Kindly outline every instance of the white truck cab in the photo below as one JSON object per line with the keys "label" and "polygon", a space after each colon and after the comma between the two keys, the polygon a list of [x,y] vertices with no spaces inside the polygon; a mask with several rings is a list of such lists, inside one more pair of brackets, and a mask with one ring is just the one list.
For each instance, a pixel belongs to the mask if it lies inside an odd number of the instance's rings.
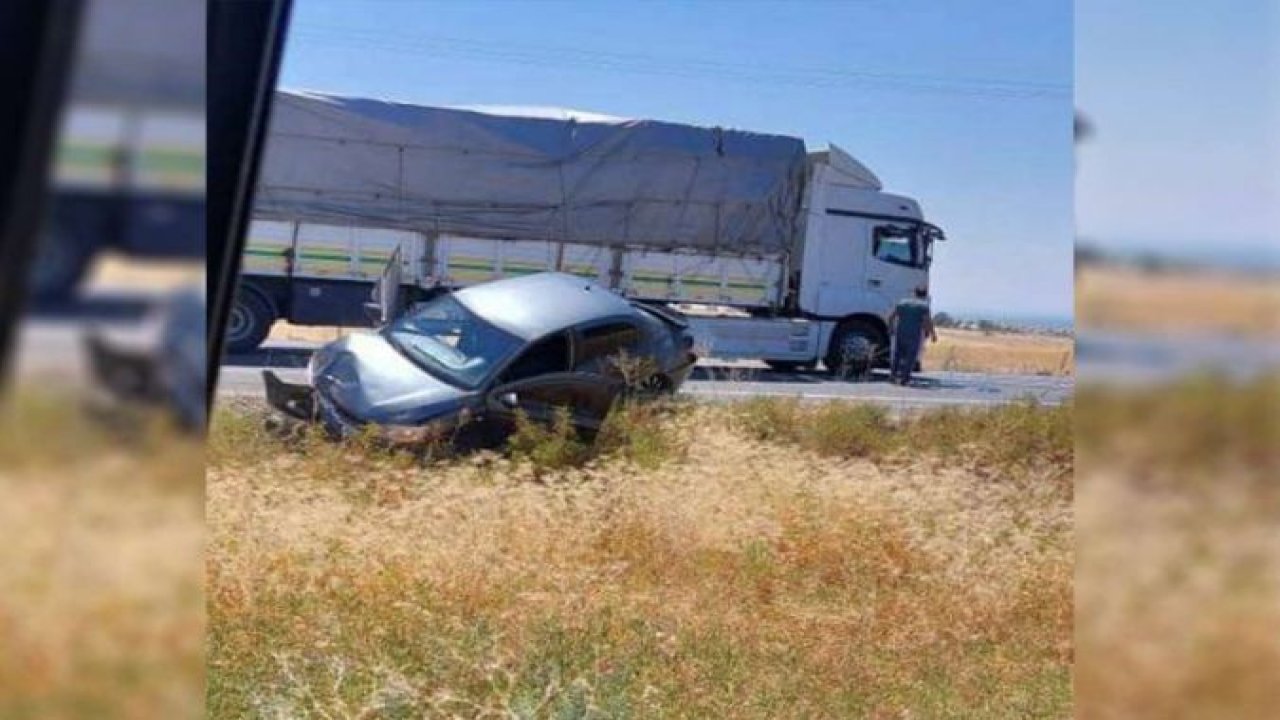
{"label": "white truck cab", "polygon": [[779,368],[814,366],[819,360],[832,367],[837,366],[840,336],[852,333],[868,338],[884,353],[888,346],[888,319],[895,305],[921,287],[927,287],[934,243],[945,238],[940,229],[926,222],[915,199],[883,192],[880,180],[866,167],[834,145],[826,151],[809,154],[809,178],[804,199],[802,236],[787,300],[771,313],[691,318],[695,334],[706,355],[736,359],[762,359]]}

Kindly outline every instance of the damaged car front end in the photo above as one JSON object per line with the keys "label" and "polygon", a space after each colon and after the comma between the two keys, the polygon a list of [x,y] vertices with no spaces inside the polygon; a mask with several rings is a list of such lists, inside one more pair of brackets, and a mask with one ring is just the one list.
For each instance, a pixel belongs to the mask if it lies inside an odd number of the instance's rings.
{"label": "damaged car front end", "polygon": [[548,422],[564,407],[577,428],[591,432],[599,427],[618,398],[638,388],[673,393],[687,377],[695,361],[689,329],[678,316],[631,303],[601,287],[576,277],[552,272],[487,283],[436,297],[374,331],[350,334],[315,351],[308,365],[305,384],[288,383],[269,371],[263,371],[267,400],[272,407],[294,420],[321,424],[332,438],[346,438],[368,434],[395,444],[420,444],[435,441],[491,440],[509,431],[518,415]]}

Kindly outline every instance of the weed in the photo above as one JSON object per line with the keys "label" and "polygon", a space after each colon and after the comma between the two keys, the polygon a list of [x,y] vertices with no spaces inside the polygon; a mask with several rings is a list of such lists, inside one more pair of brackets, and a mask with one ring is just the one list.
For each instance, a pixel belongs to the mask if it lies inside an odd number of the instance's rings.
{"label": "weed", "polygon": [[760,397],[739,403],[735,419],[749,435],[763,442],[793,444],[822,455],[845,457],[929,459],[999,473],[1022,473],[1035,468],[1056,468],[1058,477],[1069,473],[1072,456],[1072,407],[1042,407],[1030,401],[974,410],[945,409],[910,416],[894,421],[883,407],[870,404],[840,402],[805,404],[797,399]]}
{"label": "weed", "polygon": [[507,441],[507,446],[514,459],[527,462],[540,472],[553,471],[581,465],[591,457],[592,446],[583,439],[574,424],[570,408],[561,406],[556,408],[550,424],[533,421],[527,414],[520,412],[516,414],[514,430]]}
{"label": "weed", "polygon": [[[1070,505],[1062,496],[994,482],[959,468],[942,472],[896,459],[895,423],[877,410],[786,403],[712,407],[661,402],[621,404],[590,444],[564,422],[519,427],[508,456],[486,455],[394,468],[394,457],[327,444],[329,455],[286,454],[245,464],[227,457],[209,474],[209,709],[210,715],[628,717],[1060,717],[1070,713]],[[958,420],[930,428],[937,443],[950,431],[957,448],[970,442]],[[344,452],[351,457],[346,479],[320,465],[338,465]],[[531,464],[542,483],[523,482]]]}

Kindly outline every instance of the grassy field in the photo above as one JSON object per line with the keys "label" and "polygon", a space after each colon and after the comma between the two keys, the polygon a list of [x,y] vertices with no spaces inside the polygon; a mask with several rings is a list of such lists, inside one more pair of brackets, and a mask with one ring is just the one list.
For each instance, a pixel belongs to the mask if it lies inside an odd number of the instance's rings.
{"label": "grassy field", "polygon": [[279,440],[263,434],[252,410],[224,410],[215,421],[208,452],[208,707],[211,717],[535,717],[539,718],[1068,717],[1071,713],[1072,606],[1071,409],[1019,406],[971,414],[949,412],[898,422],[869,407],[760,401],[731,407],[681,406],[628,410],[589,448],[566,434],[525,427],[507,453],[427,461],[355,444],[335,446],[312,439]]}
{"label": "grassy field", "polygon": [[1126,267],[1091,265],[1081,269],[1076,276],[1076,313],[1078,326],[1094,329],[1144,330],[1177,333],[1200,332],[1224,332],[1253,337],[1280,337],[1280,285],[1274,277],[1254,277],[1202,270],[1146,272]]}
{"label": "grassy field", "polygon": [[94,420],[83,411],[80,398],[46,392],[10,395],[0,413],[0,519],[5,539],[0,545],[0,718],[201,718],[204,685],[203,510],[203,449],[200,443],[147,421],[127,433],[120,430],[134,422]]}
{"label": "grassy field", "polygon": [[1077,400],[1077,424],[1076,711],[1079,718],[1271,718],[1280,704],[1280,634],[1280,554],[1276,531],[1280,518],[1280,375],[1238,385],[1206,375],[1148,391],[1086,388]]}
{"label": "grassy field", "polygon": [[989,332],[958,329],[938,329],[939,342],[926,344],[922,360],[925,371],[940,370],[1004,374],[1009,373],[1062,376],[1074,374],[1074,338],[1070,337],[1025,333]]}

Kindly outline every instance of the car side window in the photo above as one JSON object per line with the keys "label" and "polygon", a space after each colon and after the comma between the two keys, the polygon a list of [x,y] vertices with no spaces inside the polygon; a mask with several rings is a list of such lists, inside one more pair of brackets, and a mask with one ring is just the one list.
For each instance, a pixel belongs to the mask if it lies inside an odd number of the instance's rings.
{"label": "car side window", "polygon": [[588,328],[580,332],[575,361],[575,370],[600,372],[606,368],[608,360],[624,352],[634,352],[640,343],[641,333],[635,325],[625,322],[614,322]]}
{"label": "car side window", "polygon": [[921,261],[916,256],[915,242],[911,231],[895,226],[877,226],[874,231],[872,252],[875,258],[882,261],[912,267],[918,267]]}
{"label": "car side window", "polygon": [[544,374],[569,371],[569,347],[567,335],[562,332],[542,340],[530,346],[504,372],[500,381],[506,383],[532,378]]}

